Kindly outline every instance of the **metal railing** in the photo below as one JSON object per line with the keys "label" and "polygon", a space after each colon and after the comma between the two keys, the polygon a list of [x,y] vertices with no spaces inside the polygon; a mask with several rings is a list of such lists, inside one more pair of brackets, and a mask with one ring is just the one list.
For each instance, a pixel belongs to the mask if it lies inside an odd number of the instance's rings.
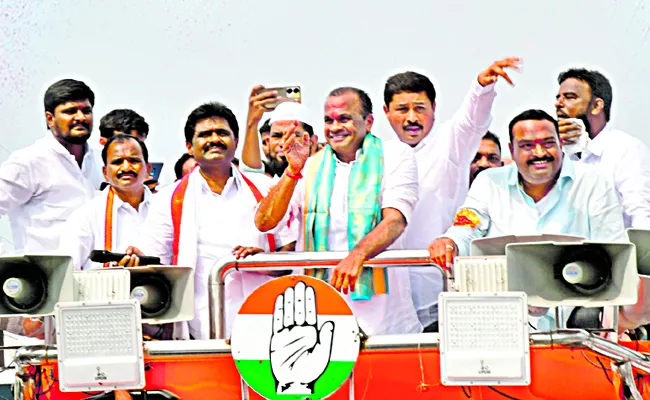
{"label": "metal railing", "polygon": [[[349,252],[288,252],[284,253],[264,253],[238,260],[231,256],[220,259],[211,270],[209,281],[210,339],[219,339],[225,337],[225,293],[224,284],[226,276],[234,271],[278,271],[307,268],[318,268],[333,269],[347,256]],[[365,262],[364,266],[376,268],[393,267],[422,267],[426,266],[438,269],[443,277],[443,290],[447,291],[447,282],[446,275],[442,268],[432,262],[427,250],[391,250],[382,253],[376,257]]]}

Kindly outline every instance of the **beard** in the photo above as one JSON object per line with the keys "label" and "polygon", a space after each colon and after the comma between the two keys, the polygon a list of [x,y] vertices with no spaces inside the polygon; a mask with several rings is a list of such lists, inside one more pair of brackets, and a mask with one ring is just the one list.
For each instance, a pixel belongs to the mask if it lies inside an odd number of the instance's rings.
{"label": "beard", "polygon": [[60,135],[59,137],[65,141],[66,143],[74,145],[80,145],[85,144],[92,134],[88,133],[81,136],[64,136]]}
{"label": "beard", "polygon": [[288,162],[285,157],[274,157],[266,162],[266,172],[270,173],[272,177],[273,176],[282,176],[285,170],[288,166]]}
{"label": "beard", "polygon": [[576,116],[577,119],[579,119],[584,123],[585,127],[585,131],[590,135],[591,131],[591,127],[589,122],[587,113],[585,112],[586,113],[582,113]]}

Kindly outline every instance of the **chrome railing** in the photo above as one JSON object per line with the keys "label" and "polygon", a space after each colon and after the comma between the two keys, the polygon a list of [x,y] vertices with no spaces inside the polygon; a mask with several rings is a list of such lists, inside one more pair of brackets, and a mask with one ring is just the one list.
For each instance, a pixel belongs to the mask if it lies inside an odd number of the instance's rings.
{"label": "chrome railing", "polygon": [[[225,338],[225,293],[224,284],[226,276],[234,271],[278,271],[308,268],[320,268],[333,269],[347,256],[349,252],[288,252],[286,253],[264,253],[238,260],[231,256],[220,259],[211,270],[209,281],[210,337],[211,339]],[[424,250],[393,250],[384,252],[370,260],[366,261],[365,266],[374,268],[395,267],[422,267],[427,266],[438,269],[444,278],[446,276],[443,270],[437,265],[432,263],[428,252]],[[443,279],[443,290],[446,290],[447,279]]]}

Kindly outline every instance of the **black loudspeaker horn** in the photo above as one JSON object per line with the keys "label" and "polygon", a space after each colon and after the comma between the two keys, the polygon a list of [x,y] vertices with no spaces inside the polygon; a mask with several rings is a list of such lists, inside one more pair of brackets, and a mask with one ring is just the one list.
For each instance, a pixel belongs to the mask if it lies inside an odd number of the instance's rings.
{"label": "black loudspeaker horn", "polygon": [[31,316],[35,317],[53,315],[55,310],[55,305],[59,302],[73,301],[73,271],[72,258],[68,256],[49,256],[27,255],[19,257],[0,257],[0,284],[2,288],[0,295],[0,317],[19,316]]}
{"label": "black loudspeaker horn", "polygon": [[508,268],[508,291],[522,291],[527,293],[529,305],[540,307],[571,306],[597,307],[636,304],[638,289],[638,280],[635,245],[628,243],[605,243],[585,241],[581,243],[524,243],[510,244],[506,246],[506,256]]}
{"label": "black loudspeaker horn", "polygon": [[130,285],[131,297],[140,301],[142,316],[142,322],[148,324],[162,324],[183,321],[189,321],[194,319],[194,270],[189,267],[167,266],[129,267],[130,276]]}

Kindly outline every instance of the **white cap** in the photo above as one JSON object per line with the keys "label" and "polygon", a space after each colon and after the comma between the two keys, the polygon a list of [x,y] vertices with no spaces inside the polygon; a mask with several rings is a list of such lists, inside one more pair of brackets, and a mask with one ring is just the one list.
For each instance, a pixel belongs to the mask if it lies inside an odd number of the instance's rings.
{"label": "white cap", "polygon": [[297,121],[314,127],[309,110],[304,104],[292,102],[284,102],[279,104],[271,114],[269,123],[272,124],[279,121]]}

